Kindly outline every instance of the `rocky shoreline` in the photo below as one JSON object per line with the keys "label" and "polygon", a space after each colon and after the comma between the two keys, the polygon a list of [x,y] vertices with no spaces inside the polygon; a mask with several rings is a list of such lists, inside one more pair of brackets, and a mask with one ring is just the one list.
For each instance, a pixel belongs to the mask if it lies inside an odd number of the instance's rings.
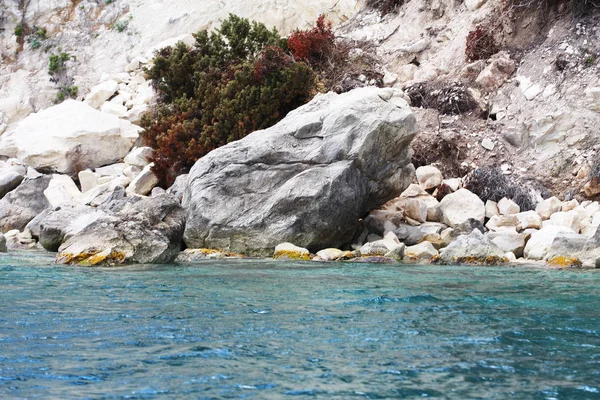
{"label": "rocky shoreline", "polygon": [[[211,258],[254,256],[294,260],[502,265],[545,262],[552,267],[595,266],[600,254],[600,205],[596,202],[561,201],[555,197],[543,199],[537,194],[535,210],[523,210],[510,198],[486,202],[464,187],[464,178],[445,179],[435,166],[413,167],[410,161],[410,143],[416,132],[415,120],[402,90],[363,88],[339,95],[332,93],[322,95],[291,113],[277,125],[220,148],[198,161],[189,175],[180,176],[174,186],[166,191],[156,186],[158,182],[150,167],[151,148],[135,147],[136,125],[121,125],[114,136],[99,134],[106,142],[80,138],[84,121],[73,122],[78,140],[73,148],[70,134],[45,143],[44,150],[36,153],[34,146],[3,162],[0,168],[0,220],[7,249],[43,248],[57,253],[57,263],[90,266],[135,263],[164,263]],[[20,127],[36,126],[48,115],[68,113],[83,107],[92,117],[96,111],[85,103],[68,102],[26,118]],[[113,153],[114,163],[107,165],[106,150],[120,147],[127,150]],[[79,186],[68,176],[78,170]],[[70,131],[63,125],[60,132]]]}

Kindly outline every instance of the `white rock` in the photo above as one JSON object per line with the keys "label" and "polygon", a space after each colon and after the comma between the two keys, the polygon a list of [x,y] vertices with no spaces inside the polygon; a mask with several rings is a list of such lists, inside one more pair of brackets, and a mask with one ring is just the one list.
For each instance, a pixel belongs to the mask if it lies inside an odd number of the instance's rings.
{"label": "white rock", "polygon": [[437,250],[433,245],[433,244],[427,241],[425,241],[415,245],[406,247],[404,255],[405,259],[409,259],[415,261],[429,261],[433,257],[439,254]]}
{"label": "white rock", "polygon": [[579,202],[575,199],[574,199],[570,201],[563,202],[561,206],[561,211],[569,211],[574,210],[578,205],[579,207]]}
{"label": "white rock", "polygon": [[532,234],[524,249],[524,257],[529,259],[540,260],[544,259],[554,240],[558,236],[563,233],[570,234],[576,233],[571,229],[564,226],[560,226],[550,225]]}
{"label": "white rock", "polygon": [[[116,95],[118,96],[113,97],[110,101],[110,103],[117,104],[115,105],[123,106],[126,101],[124,96],[120,94]],[[127,111],[127,108],[125,108],[125,111]],[[101,111],[104,111],[102,108],[101,109]],[[104,107],[104,104],[103,105]]]}
{"label": "white rock", "polygon": [[125,106],[115,103],[114,104],[111,100],[110,102],[107,101],[101,106],[100,111],[106,113],[107,113],[115,115],[120,118],[126,117],[128,114],[128,110]]}
{"label": "white rock", "polygon": [[462,185],[462,179],[458,178],[452,178],[450,179],[445,179],[443,180],[443,184],[446,184],[450,189],[453,192],[457,191]]}
{"label": "white rock", "polygon": [[483,147],[487,150],[493,150],[494,146],[495,146],[493,141],[488,138],[484,138],[481,143],[482,147]]}
{"label": "white rock", "polygon": [[500,215],[505,215],[518,214],[520,211],[520,207],[513,201],[505,197],[504,197],[497,204]]}
{"label": "white rock", "polygon": [[150,163],[149,159],[150,159],[153,153],[153,149],[149,147],[136,147],[124,158],[124,162],[128,165],[144,167]]}
{"label": "white rock", "polygon": [[484,222],[485,214],[485,206],[483,202],[479,197],[468,190],[463,188],[444,197],[440,203],[441,221],[442,222],[451,227],[455,227],[460,224],[471,218]]}
{"label": "white rock", "polygon": [[442,183],[443,179],[442,173],[436,167],[430,166],[422,166],[416,169],[416,175],[420,186],[425,190],[436,188],[438,186]]}
{"label": "white rock", "polygon": [[549,219],[552,214],[561,210],[562,204],[559,199],[555,197],[551,197],[551,198],[540,201],[536,207],[536,211],[544,221],[545,220]]}
{"label": "white rock", "polygon": [[126,166],[122,172],[124,175],[132,180],[138,175],[142,172],[142,167],[135,166],[129,165],[130,166]]}
{"label": "white rock", "polygon": [[510,232],[517,233],[519,226],[519,221],[516,215],[496,215],[491,217],[485,226],[491,231],[496,232]]}
{"label": "white rock", "polygon": [[93,109],[84,103],[73,100],[67,100],[60,104],[31,115],[19,123],[14,133],[8,137],[2,139],[0,146],[0,153],[4,154],[14,152],[17,158],[35,169],[48,169],[62,173],[68,173],[78,169],[93,168],[115,162],[126,155],[138,138],[141,128],[119,118]]}
{"label": "white rock", "polygon": [[147,195],[158,183],[159,181],[155,174],[151,170],[155,163],[151,163],[143,168],[142,172],[133,179],[125,191],[129,194]]}
{"label": "white rock", "polygon": [[128,167],[128,165],[124,163],[115,163],[117,164],[106,165],[95,169],[95,172],[101,175],[102,176],[108,176],[112,178],[110,179],[114,179],[112,177],[124,174],[124,170]]}
{"label": "white rock", "polygon": [[144,105],[136,105],[131,108],[128,113],[127,120],[133,123],[139,123],[143,115],[149,110],[149,106],[146,104],[142,104]]}
{"label": "white rock", "polygon": [[102,104],[116,93],[119,88],[119,83],[114,80],[108,80],[97,85],[93,87],[88,95],[86,96],[85,101],[89,106],[96,109],[102,106]]}
{"label": "white rock", "polygon": [[520,230],[523,230],[531,228],[536,229],[541,229],[542,225],[542,220],[540,216],[537,212],[533,211],[527,211],[516,214],[516,216],[519,222]]}
{"label": "white rock", "polygon": [[427,214],[428,208],[426,203],[417,198],[408,198],[404,203],[404,215],[409,218],[418,222],[423,223],[427,221]]}
{"label": "white rock", "polygon": [[473,11],[479,8],[484,4],[485,4],[487,0],[465,0],[465,4],[468,10]]}
{"label": "white rock", "polygon": [[136,59],[135,59],[125,66],[124,70],[127,72],[132,72],[140,68],[140,62]]}
{"label": "white rock", "polygon": [[150,83],[151,82],[144,82],[143,84],[139,85],[136,89],[134,96],[131,98],[133,99],[126,103],[129,104],[133,107],[138,105],[142,105],[151,103],[154,98],[154,91]]}
{"label": "white rock", "polygon": [[54,208],[62,206],[71,205],[75,204],[81,195],[81,193],[71,178],[66,175],[54,174],[51,179],[48,188],[44,191],[44,195],[49,202],[51,207]]}
{"label": "white rock", "polygon": [[500,214],[497,203],[491,200],[487,200],[485,204],[485,217],[489,219]]}
{"label": "white rock", "polygon": [[85,193],[98,185],[98,179],[102,176],[98,173],[96,173],[88,169],[89,170],[79,171],[78,176],[81,188],[81,193]]}
{"label": "white rock", "polygon": [[550,218],[552,225],[557,226],[563,226],[571,229],[574,233],[579,233],[581,220],[580,215],[572,210],[573,211],[564,212],[562,211],[554,213]]}
{"label": "white rock", "polygon": [[291,243],[282,243],[278,244],[275,248],[274,255],[276,258],[280,252],[288,253],[293,253],[298,255],[299,256],[308,258],[310,255],[310,251],[305,248],[300,247],[295,245]]}

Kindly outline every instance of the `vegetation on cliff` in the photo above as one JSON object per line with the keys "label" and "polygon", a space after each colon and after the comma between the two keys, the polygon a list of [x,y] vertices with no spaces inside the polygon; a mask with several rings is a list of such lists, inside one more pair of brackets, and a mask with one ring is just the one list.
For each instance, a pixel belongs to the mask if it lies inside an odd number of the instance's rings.
{"label": "vegetation on cliff", "polygon": [[195,34],[196,43],[191,48],[182,43],[162,49],[156,54],[153,65],[147,72],[159,96],[158,107],[153,113],[145,116],[142,121],[144,142],[156,150],[153,160],[155,172],[164,187],[171,185],[177,175],[187,172],[199,158],[216,148],[244,137],[253,131],[267,128],[279,121],[290,111],[309,101],[319,90],[326,91],[339,86],[339,91],[348,90],[342,84],[352,63],[348,56],[349,46],[335,40],[331,25],[321,16],[314,27],[308,30],[297,30],[287,38],[282,38],[276,30],[268,30],[265,25],[232,15],[213,32],[201,31]]}

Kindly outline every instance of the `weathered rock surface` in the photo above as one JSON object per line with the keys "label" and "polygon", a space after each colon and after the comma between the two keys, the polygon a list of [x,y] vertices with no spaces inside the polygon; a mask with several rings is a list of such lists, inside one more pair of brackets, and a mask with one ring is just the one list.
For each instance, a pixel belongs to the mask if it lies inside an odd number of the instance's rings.
{"label": "weathered rock surface", "polygon": [[438,186],[442,183],[443,179],[442,173],[436,167],[428,165],[429,166],[423,166],[416,169],[416,175],[420,186],[425,190],[436,188]]}
{"label": "weathered rock surface", "polygon": [[7,242],[5,237],[1,232],[0,235],[0,252],[6,253],[7,251]]}
{"label": "weathered rock surface", "polygon": [[505,252],[480,231],[476,229],[468,235],[461,235],[448,246],[440,250],[440,262],[444,264],[464,263],[467,264],[493,264],[502,263],[507,261],[504,257]]}
{"label": "weathered rock surface", "polygon": [[29,222],[50,205],[44,194],[44,191],[48,186],[51,179],[49,176],[40,176],[36,178],[25,178],[18,187],[4,196],[0,201],[0,231],[5,232],[14,229],[22,231]]}
{"label": "weathered rock surface", "polygon": [[112,163],[126,156],[137,139],[140,128],[113,115],[95,110],[84,103],[73,100],[68,100],[60,104],[31,115],[19,123],[14,133],[0,142],[0,154],[17,158],[36,169],[53,171],[63,173],[70,173],[77,169],[93,168]]}
{"label": "weathered rock surface", "polygon": [[38,222],[39,228],[38,241],[46,250],[54,252],[58,251],[60,245],[72,236],[80,232],[86,227],[102,216],[107,215],[101,210],[83,206],[71,206],[65,205],[56,210],[50,211]]}
{"label": "weathered rock surface", "polygon": [[433,245],[433,244],[427,241],[425,241],[418,244],[412,246],[406,247],[404,254],[404,258],[407,260],[414,261],[429,262],[433,257],[438,255],[438,251]]}
{"label": "weathered rock surface", "polygon": [[482,200],[478,196],[466,189],[459,189],[459,190],[444,197],[440,203],[441,221],[451,227],[456,227],[470,218],[475,219],[483,223],[485,216],[485,206]]}
{"label": "weathered rock surface", "polygon": [[562,226],[549,225],[532,234],[525,247],[524,252],[524,257],[529,259],[540,260],[545,258],[555,238],[563,234],[574,234],[575,232],[569,228]]}
{"label": "weathered rock surface", "polygon": [[19,173],[15,171],[10,170],[8,171],[3,171],[0,175],[0,199],[4,197],[8,193],[18,187],[23,180],[25,175]]}
{"label": "weathered rock surface", "polygon": [[73,234],[59,247],[57,262],[69,264],[90,265],[108,265],[130,263],[167,263],[173,261],[179,253],[185,226],[185,213],[178,201],[173,195],[164,194],[155,197],[147,198],[132,197],[113,201],[100,208],[107,215],[99,217],[94,221],[83,228],[80,232]]}
{"label": "weathered rock surface", "polygon": [[310,249],[337,247],[352,240],[359,218],[369,211],[402,192],[408,186],[415,170],[410,162],[409,145],[416,132],[415,119],[401,93],[391,89],[363,88],[339,95],[332,93],[318,96],[308,104],[292,112],[274,127],[253,133],[245,138],[213,151],[198,161],[190,172],[183,200],[188,216],[185,238],[187,246],[219,248],[251,255],[269,255],[279,242],[288,241]]}

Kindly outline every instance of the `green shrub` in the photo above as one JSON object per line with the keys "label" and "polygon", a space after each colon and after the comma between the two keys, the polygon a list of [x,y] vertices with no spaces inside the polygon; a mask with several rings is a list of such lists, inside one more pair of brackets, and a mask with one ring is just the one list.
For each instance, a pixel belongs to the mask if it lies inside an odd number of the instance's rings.
{"label": "green shrub", "polygon": [[112,27],[112,28],[116,30],[120,33],[124,31],[128,28],[129,22],[128,20],[122,20],[115,22]]}
{"label": "green shrub", "polygon": [[62,52],[58,54],[53,54],[49,56],[49,63],[48,72],[50,75],[54,75],[62,71],[66,71],[66,62],[73,58],[70,54],[65,52]]}
{"label": "green shrub", "polygon": [[153,114],[145,116],[142,121],[144,142],[156,150],[153,160],[155,164],[154,170],[164,186],[169,186],[179,174],[187,172],[196,160],[219,146],[244,137],[251,132],[271,126],[283,118],[287,113],[310,100],[316,90],[316,75],[306,63],[294,59],[286,50],[285,43],[275,30],[269,30],[262,24],[231,15],[213,32],[201,31],[194,35],[196,40],[192,49],[181,43],[161,50],[155,55],[153,67],[146,72],[159,96],[159,105]]}
{"label": "green shrub", "polygon": [[20,37],[22,37],[24,33],[23,26],[20,24],[19,24],[15,27],[14,32],[15,36]]}

